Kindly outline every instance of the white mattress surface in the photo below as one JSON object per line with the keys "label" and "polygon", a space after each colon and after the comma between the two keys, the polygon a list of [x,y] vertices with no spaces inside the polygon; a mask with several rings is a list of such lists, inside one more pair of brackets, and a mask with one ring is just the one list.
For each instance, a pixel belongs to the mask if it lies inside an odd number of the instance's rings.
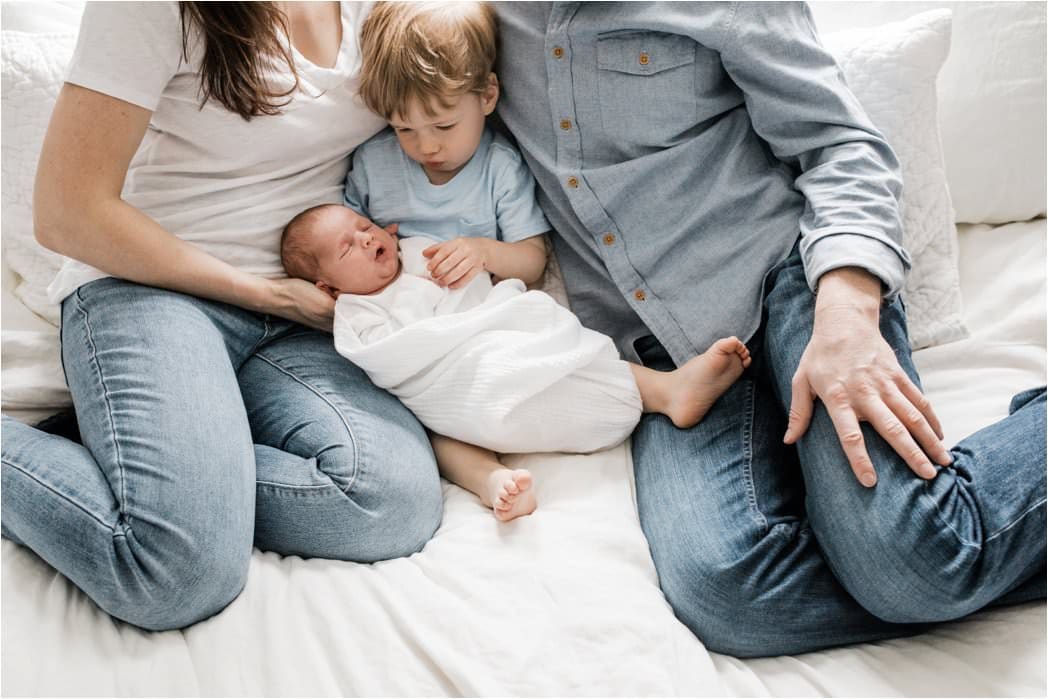
{"label": "white mattress surface", "polygon": [[[420,554],[371,566],[255,553],[245,591],[221,614],[182,632],[147,633],[110,619],[72,585],[25,548],[2,542],[2,691],[4,695],[386,695],[672,695],[1009,696],[1046,694],[1044,603],[987,611],[918,636],[797,656],[742,661],[709,653],[674,616],[661,594],[635,510],[628,450],[623,446],[589,456],[530,455],[511,459],[535,472],[539,509],[533,516],[499,525],[472,494],[445,484],[446,510],[442,528]],[[952,440],[1004,416],[1012,393],[1045,382],[1045,220],[996,227],[967,226],[960,233],[962,285],[971,338],[917,354],[924,384]]]}

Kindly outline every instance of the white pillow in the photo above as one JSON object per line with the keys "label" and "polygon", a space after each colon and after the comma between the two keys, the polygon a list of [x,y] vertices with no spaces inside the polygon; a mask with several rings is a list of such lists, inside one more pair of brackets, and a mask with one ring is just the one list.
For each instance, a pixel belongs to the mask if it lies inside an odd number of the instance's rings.
{"label": "white pillow", "polygon": [[902,19],[922,9],[946,7],[953,10],[953,49],[942,70],[938,83],[941,131],[949,185],[959,222],[996,223],[1030,219],[1046,212],[1046,17],[1046,4],[1042,2],[814,2],[811,6],[818,25],[825,32],[850,27],[867,27],[891,20]]}
{"label": "white pillow", "polygon": [[936,77],[950,49],[951,14],[949,10],[933,10],[896,23],[823,35],[821,40],[838,61],[847,83],[899,157],[904,184],[903,203],[904,244],[914,262],[902,293],[907,307],[911,346],[916,349],[966,338],[961,302],[956,231],[937,121]]}
{"label": "white pillow", "polygon": [[33,181],[46,128],[75,45],[75,33],[45,34],[4,31],[0,35],[0,51],[2,55],[2,95],[0,99],[2,152],[0,156],[0,179],[3,185],[0,195],[0,222],[2,226],[2,251],[5,263],[21,277],[13,293],[30,309],[53,324],[58,325],[59,311],[57,305],[48,303],[46,289],[64,258],[41,247],[33,237],[32,208]]}

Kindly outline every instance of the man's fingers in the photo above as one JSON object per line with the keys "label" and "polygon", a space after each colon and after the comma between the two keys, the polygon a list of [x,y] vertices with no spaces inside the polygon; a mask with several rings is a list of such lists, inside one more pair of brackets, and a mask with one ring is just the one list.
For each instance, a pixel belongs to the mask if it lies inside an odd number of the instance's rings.
{"label": "man's fingers", "polygon": [[798,375],[793,383],[791,403],[789,414],[788,427],[784,437],[784,443],[793,444],[805,433],[810,423],[813,410],[814,398],[806,379],[802,378]]}
{"label": "man's fingers", "polygon": [[841,445],[855,476],[864,487],[872,487],[876,485],[877,479],[876,473],[865,446],[865,440],[859,424],[858,418],[850,407],[844,407],[824,401],[831,419],[834,425]]}
{"label": "man's fingers", "polygon": [[916,385],[904,374],[897,377],[896,384],[901,392],[912,405],[923,415],[938,438],[942,440],[944,436],[939,419],[932,408],[930,401]]}
{"label": "man's fingers", "polygon": [[893,415],[902,423],[924,451],[934,462],[944,466],[952,463],[952,455],[923,413],[902,393],[890,388],[883,397],[884,402]]}
{"label": "man's fingers", "polygon": [[925,452],[914,439],[907,425],[881,401],[879,396],[875,396],[870,404],[862,407],[862,411],[866,420],[919,477],[929,480],[935,477],[936,471]]}

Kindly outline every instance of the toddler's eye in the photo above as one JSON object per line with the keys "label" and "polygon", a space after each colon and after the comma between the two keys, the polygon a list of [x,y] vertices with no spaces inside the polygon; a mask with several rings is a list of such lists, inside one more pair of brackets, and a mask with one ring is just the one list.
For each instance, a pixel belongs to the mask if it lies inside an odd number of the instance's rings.
{"label": "toddler's eye", "polygon": [[447,125],[439,125],[437,126],[438,130],[444,131],[448,131],[452,129],[457,125],[455,124],[449,124]]}

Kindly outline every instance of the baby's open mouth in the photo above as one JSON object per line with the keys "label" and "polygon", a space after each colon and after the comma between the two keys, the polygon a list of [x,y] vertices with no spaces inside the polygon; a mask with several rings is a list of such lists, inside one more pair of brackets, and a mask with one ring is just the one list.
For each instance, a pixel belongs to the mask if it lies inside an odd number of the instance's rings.
{"label": "baby's open mouth", "polygon": [[375,255],[375,259],[376,261],[383,257],[385,252],[385,247],[381,245],[377,249]]}

